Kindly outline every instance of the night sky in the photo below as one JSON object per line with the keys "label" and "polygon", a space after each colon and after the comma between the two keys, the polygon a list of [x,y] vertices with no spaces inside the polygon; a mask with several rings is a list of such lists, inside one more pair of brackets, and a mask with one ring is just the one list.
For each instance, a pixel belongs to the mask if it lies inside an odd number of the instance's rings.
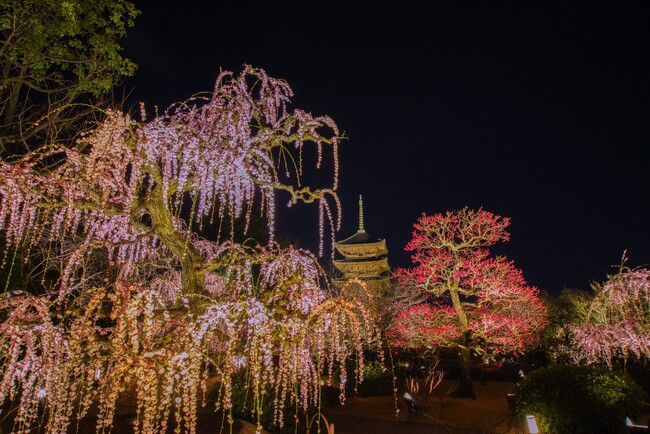
{"label": "night sky", "polygon": [[[294,107],[333,118],[348,138],[341,146],[341,181],[339,191],[343,206],[343,227],[337,238],[344,238],[356,232],[358,195],[363,193],[367,232],[387,240],[391,266],[409,266],[409,254],[403,250],[411,235],[413,222],[424,212],[430,214],[469,206],[511,217],[511,241],[495,250],[520,266],[529,283],[556,294],[564,287],[587,289],[590,280],[603,280],[627,248],[631,267],[650,263],[650,2],[494,2],[315,2],[255,4],[247,1],[177,2],[135,0],[142,13],[124,41],[127,56],[140,65],[135,77],[124,82],[131,100],[162,107],[212,87],[220,68],[240,72],[244,63],[263,68],[269,75],[286,79],[295,91]],[[304,248],[317,249],[317,206],[303,206],[300,210],[280,211],[280,231],[291,233]]]}

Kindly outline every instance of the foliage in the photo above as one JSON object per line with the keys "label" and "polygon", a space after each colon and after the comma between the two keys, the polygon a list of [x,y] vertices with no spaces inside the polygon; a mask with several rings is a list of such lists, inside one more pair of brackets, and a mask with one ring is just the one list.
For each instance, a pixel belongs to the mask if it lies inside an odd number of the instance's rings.
{"label": "foliage", "polygon": [[631,356],[650,359],[650,270],[643,269],[633,270],[622,268],[620,273],[610,277],[604,285],[593,285],[595,293],[583,321],[571,328],[575,347],[574,357],[578,360],[583,360],[589,363],[604,362],[611,367],[612,361],[618,358],[626,359]]}
{"label": "foliage", "polygon": [[463,379],[471,385],[469,374],[469,361],[471,352],[477,354],[485,361],[507,353],[519,353],[538,342],[539,334],[545,324],[545,309],[538,296],[538,289],[527,286],[520,270],[502,256],[490,257],[487,247],[510,238],[506,230],[509,220],[483,210],[476,211],[465,208],[458,211],[420,217],[414,226],[413,237],[405,249],[413,251],[412,260],[415,265],[412,269],[398,269],[395,274],[399,287],[426,299],[397,315],[389,332],[393,345],[403,348],[431,349],[437,347],[456,347],[460,349],[463,363]]}
{"label": "foliage", "polygon": [[[268,431],[279,434],[288,434],[297,432],[297,430],[304,431],[306,415],[312,415],[319,411],[323,412],[327,410],[327,400],[322,393],[318,406],[310,405],[306,411],[299,402],[293,402],[286,405],[283,410],[282,418],[285,422],[284,426],[280,427],[275,423],[274,392],[273,388],[267,389],[259,404],[259,412],[249,387],[250,380],[247,376],[245,372],[240,372],[233,377],[233,417],[253,423],[258,423]],[[211,405],[218,397],[218,393],[213,393]]]}
{"label": "foliage", "polygon": [[555,363],[571,363],[575,361],[573,353],[575,348],[572,337],[571,328],[574,325],[583,323],[589,312],[589,305],[593,297],[590,293],[582,291],[565,288],[558,297],[553,297],[546,295],[543,300],[547,309],[547,318],[548,322],[546,327],[541,334],[541,346],[550,362]]}
{"label": "foliage", "polygon": [[[292,248],[280,249],[273,240],[276,193],[288,194],[290,202],[319,202],[321,236],[328,221],[333,228],[330,200],[339,211],[336,194],[338,129],[331,119],[287,109],[292,92],[288,84],[248,65],[239,76],[222,71],[213,93],[173,106],[162,115],[139,124],[125,114],[108,110],[105,121],[84,134],[75,147],[46,145],[10,163],[0,161],[0,230],[5,230],[8,247],[43,252],[48,269],[57,269],[58,282],[42,295],[10,291],[0,298],[0,351],[0,398],[19,401],[16,422],[20,430],[35,423],[39,402],[45,401],[48,432],[65,432],[72,418],[82,417],[96,398],[100,411],[97,430],[110,430],[119,394],[132,388],[137,398],[136,432],[164,432],[171,422],[178,431],[195,432],[198,403],[211,374],[217,376],[221,384],[215,406],[233,420],[233,375],[246,371],[251,399],[259,417],[266,391],[273,390],[274,421],[281,427],[286,403],[297,403],[304,409],[317,404],[320,375],[340,365],[342,379],[347,377],[344,360],[353,352],[363,367],[364,347],[380,342],[370,312],[356,299],[348,297],[345,287],[336,298],[323,288],[324,274],[312,254]],[[235,233],[216,232],[210,240],[197,234],[204,224],[241,217],[246,223],[257,209],[268,216],[269,245],[235,244]],[[302,148],[309,143],[317,146],[320,163],[324,146],[331,146],[335,158],[333,186],[315,189],[300,184]],[[298,149],[297,160],[289,152],[290,146]]]}
{"label": "foliage", "polygon": [[363,367],[363,382],[356,385],[356,390],[359,395],[364,396],[368,396],[387,395],[392,394],[393,384],[393,374],[390,368],[387,368],[382,361],[373,361],[366,363]]}
{"label": "foliage", "polygon": [[519,384],[513,408],[520,419],[529,414],[534,415],[542,433],[568,433],[625,432],[625,418],[637,414],[641,402],[647,398],[645,393],[628,375],[582,366],[558,365],[540,369],[531,373]]}
{"label": "foliage", "polygon": [[0,114],[0,151],[18,152],[18,144],[39,143],[45,137],[59,137],[71,133],[70,128],[78,128],[77,122],[91,111],[83,105],[96,99],[107,92],[125,76],[133,75],[135,64],[121,56],[119,39],[125,36],[126,28],[133,25],[137,12],[133,4],[125,0],[17,0],[1,2],[0,7]]}

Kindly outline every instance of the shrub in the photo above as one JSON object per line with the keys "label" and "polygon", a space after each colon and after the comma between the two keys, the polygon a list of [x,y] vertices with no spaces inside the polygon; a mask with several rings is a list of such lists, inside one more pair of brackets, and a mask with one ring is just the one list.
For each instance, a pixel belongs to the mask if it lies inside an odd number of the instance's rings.
{"label": "shrub", "polygon": [[552,366],[532,372],[519,384],[518,391],[513,403],[516,416],[523,418],[528,414],[534,414],[542,433],[610,433],[625,432],[625,416],[634,416],[639,412],[642,401],[648,397],[645,393],[628,375],[586,366]]}
{"label": "shrub", "polygon": [[391,395],[393,387],[392,374],[390,368],[384,368],[384,366],[381,362],[376,361],[368,362],[364,365],[364,380],[357,385],[357,395],[366,396]]}

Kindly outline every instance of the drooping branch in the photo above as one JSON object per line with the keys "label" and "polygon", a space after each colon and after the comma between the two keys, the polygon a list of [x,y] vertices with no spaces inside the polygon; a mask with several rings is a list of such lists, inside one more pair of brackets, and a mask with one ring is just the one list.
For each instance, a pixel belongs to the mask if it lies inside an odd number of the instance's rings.
{"label": "drooping branch", "polygon": [[603,285],[595,285],[596,293],[588,308],[586,318],[582,321],[570,327],[575,347],[572,356],[576,360],[592,363],[604,362],[610,367],[616,358],[626,358],[632,356],[639,358],[650,358],[650,271],[645,269],[631,270],[622,267],[621,272],[613,276]]}
{"label": "drooping branch", "polygon": [[[360,300],[345,293],[333,298],[323,285],[325,277],[314,255],[298,249],[235,244],[234,225],[230,224],[230,234],[211,236],[210,226],[199,236],[204,221],[247,219],[259,204],[267,217],[267,230],[272,240],[276,195],[289,195],[292,202],[319,202],[320,230],[340,225],[339,201],[336,195],[338,130],[330,119],[287,109],[292,92],[286,82],[268,77],[264,71],[248,67],[240,75],[222,72],[212,93],[174,106],[150,121],[142,109],[142,123],[111,109],[96,127],[82,134],[74,146],[48,145],[0,164],[0,230],[5,231],[8,248],[35,249],[43,268],[57,271],[59,280],[41,296],[10,291],[0,298],[0,350],[6,357],[0,369],[0,399],[20,400],[20,421],[26,427],[37,421],[38,398],[47,397],[48,430],[66,432],[72,417],[83,418],[96,396],[99,400],[98,431],[110,430],[118,396],[128,386],[136,392],[138,413],[136,432],[164,432],[170,422],[191,433],[196,427],[197,396],[206,389],[208,376],[215,372],[220,383],[216,405],[228,414],[233,405],[234,376],[244,372],[259,415],[262,398],[274,394],[275,422],[281,426],[285,404],[298,402],[303,410],[318,403],[320,374],[340,366],[342,379],[347,377],[345,358],[354,353],[363,372],[364,348],[380,343],[372,314]],[[318,187],[301,185],[303,146],[317,147],[319,168],[325,146],[331,146],[334,162],[333,185]],[[286,166],[284,175],[278,175],[282,157]],[[292,144],[297,154],[288,156]]]}

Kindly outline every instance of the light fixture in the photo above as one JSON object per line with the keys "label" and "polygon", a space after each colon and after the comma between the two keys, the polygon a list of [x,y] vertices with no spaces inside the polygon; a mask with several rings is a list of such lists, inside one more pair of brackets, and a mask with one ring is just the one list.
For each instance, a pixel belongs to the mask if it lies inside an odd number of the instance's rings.
{"label": "light fixture", "polygon": [[527,423],[529,432],[531,434],[537,434],[540,432],[539,431],[534,415],[527,415],[526,418]]}
{"label": "light fixture", "polygon": [[648,429],[650,427],[647,425],[642,425],[633,423],[629,417],[626,417],[626,426],[632,428]]}

